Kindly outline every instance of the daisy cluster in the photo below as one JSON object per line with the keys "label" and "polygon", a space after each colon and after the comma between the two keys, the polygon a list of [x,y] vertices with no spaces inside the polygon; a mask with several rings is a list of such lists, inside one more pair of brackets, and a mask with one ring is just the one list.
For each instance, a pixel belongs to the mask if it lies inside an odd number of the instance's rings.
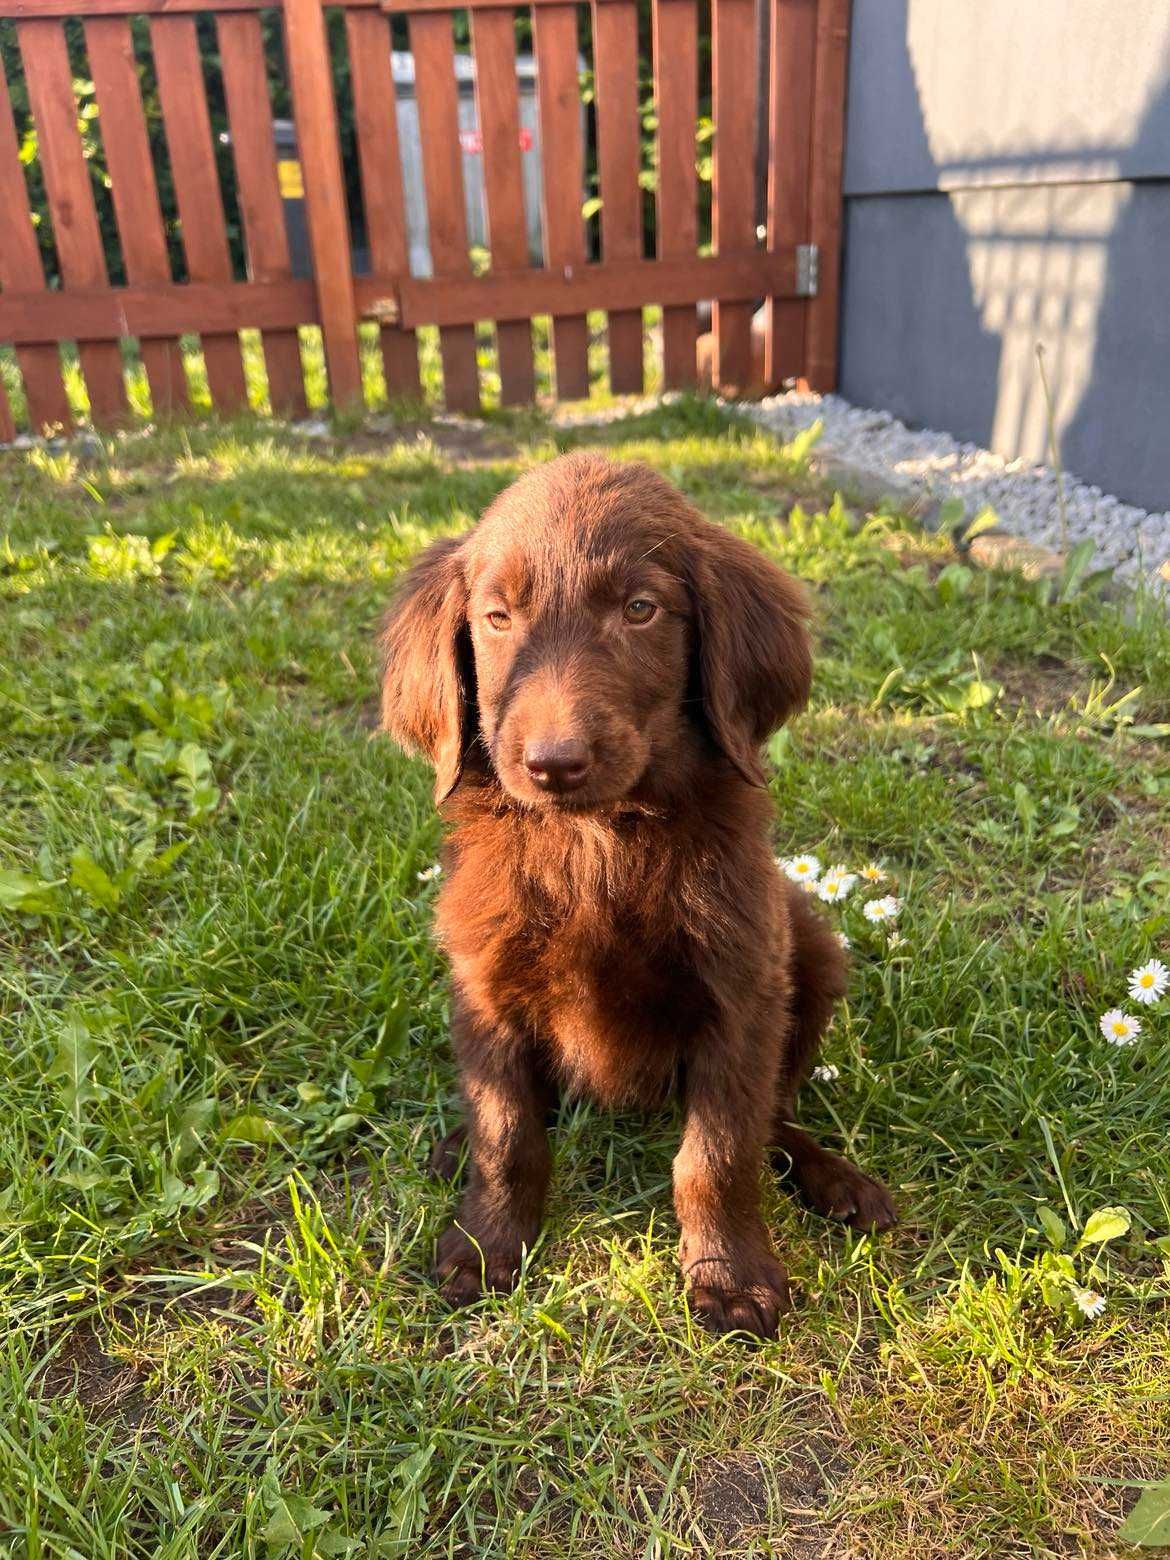
{"label": "daisy cluster", "polygon": [[[1170,987],[1170,971],[1162,961],[1156,958],[1130,971],[1128,978],[1128,994],[1132,1001],[1143,1006],[1157,1004]],[[1138,1017],[1119,1008],[1112,1008],[1103,1014],[1099,1021],[1100,1030],[1107,1041],[1116,1046],[1127,1046],[1134,1043],[1142,1032],[1142,1022]]]}
{"label": "daisy cluster", "polygon": [[[775,857],[776,865],[787,878],[801,886],[805,892],[828,904],[843,906],[848,901],[860,906],[865,921],[875,928],[884,930],[887,948],[896,948],[906,940],[897,931],[896,923],[901,909],[901,901],[887,890],[891,887],[890,875],[881,863],[872,861],[854,870],[841,862],[823,868],[818,856],[806,853],[788,857]],[[822,1062],[812,1069],[811,1078],[816,1082],[831,1083],[840,1077],[839,1067]],[[850,939],[842,929],[835,934],[844,948],[851,947]],[[864,897],[868,892],[875,897]]]}
{"label": "daisy cluster", "polygon": [[[789,879],[800,884],[805,891],[830,904],[842,903],[852,896],[859,883],[863,885],[861,893],[887,883],[889,875],[881,864],[873,861],[855,871],[844,864],[836,864],[823,868],[819,859],[813,854],[801,854],[788,858],[776,857],[776,864]],[[863,901],[861,908],[866,921],[887,931],[887,946],[896,947],[906,940],[897,932],[895,924],[901,908],[901,901],[892,894],[886,893]],[[849,939],[842,931],[837,934],[843,946],[850,947]]]}

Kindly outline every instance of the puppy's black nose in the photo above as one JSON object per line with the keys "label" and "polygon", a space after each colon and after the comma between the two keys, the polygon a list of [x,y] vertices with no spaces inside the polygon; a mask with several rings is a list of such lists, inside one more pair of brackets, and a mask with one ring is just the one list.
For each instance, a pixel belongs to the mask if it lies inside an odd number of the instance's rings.
{"label": "puppy's black nose", "polygon": [[585,782],[591,763],[590,749],[585,742],[575,739],[535,740],[527,742],[524,747],[523,762],[530,778],[544,790],[552,792],[566,792],[578,789]]}

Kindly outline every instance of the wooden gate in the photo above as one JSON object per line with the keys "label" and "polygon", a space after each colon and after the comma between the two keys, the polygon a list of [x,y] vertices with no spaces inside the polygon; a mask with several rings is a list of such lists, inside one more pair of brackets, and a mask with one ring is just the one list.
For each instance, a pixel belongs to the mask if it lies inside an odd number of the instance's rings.
{"label": "wooden gate", "polygon": [[[319,326],[331,400],[339,407],[364,401],[362,355],[378,349],[389,395],[420,395],[418,328],[438,326],[445,405],[464,412],[479,407],[485,353],[494,351],[503,403],[531,401],[536,387],[532,320],[549,317],[557,397],[589,394],[591,313],[604,310],[610,388],[619,393],[643,388],[645,307],[661,306],[662,381],[670,388],[696,384],[697,303],[711,300],[715,382],[733,391],[752,384],[752,309],[764,299],[767,383],[798,375],[821,389],[834,384],[847,0],[770,0],[765,31],[754,0],[710,0],[710,81],[700,80],[707,12],[694,0],[527,0],[472,0],[467,16],[490,259],[473,264],[466,227],[455,65],[457,14],[445,0],[346,0],[331,34],[321,0],[281,0],[282,27],[262,29],[263,7],[240,0],[0,0],[12,81],[0,77],[0,343],[12,344],[32,428],[71,424],[61,346],[73,342],[94,422],[114,425],[129,416],[123,346],[136,341],[155,416],[185,408],[200,350],[211,402],[226,413],[248,406],[241,330],[258,331],[272,409],[294,415],[306,411],[303,326]],[[432,276],[410,274],[391,43],[404,32],[413,63]],[[530,265],[522,195],[516,59],[517,18],[529,21],[536,64],[543,264]],[[292,101],[312,275],[294,276],[273,125],[272,79],[279,70]],[[695,125],[709,90],[713,135],[709,252],[702,253]],[[588,137],[600,207],[599,243],[589,250],[581,177]],[[207,86],[214,66],[227,117],[228,174],[219,167]],[[349,191],[336,101],[348,92],[360,178]],[[757,82],[766,91],[766,212],[757,209]],[[350,216],[356,209],[369,257],[369,274],[354,274]],[[653,120],[640,105],[639,60],[653,59]],[[592,118],[583,114],[579,48],[592,54]],[[106,177],[91,179],[93,121],[97,122]],[[0,437],[12,437],[13,414],[0,384]],[[768,71],[759,70],[760,37],[767,37]]]}

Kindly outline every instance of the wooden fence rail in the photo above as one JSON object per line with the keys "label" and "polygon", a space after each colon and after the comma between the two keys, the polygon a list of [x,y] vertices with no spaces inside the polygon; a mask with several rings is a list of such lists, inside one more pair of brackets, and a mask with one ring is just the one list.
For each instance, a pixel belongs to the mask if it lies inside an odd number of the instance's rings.
{"label": "wooden fence rail", "polygon": [[[702,253],[696,134],[703,46],[698,0],[650,0],[655,132],[646,180],[637,0],[469,0],[476,130],[461,129],[453,8],[443,0],[341,0],[348,69],[365,274],[355,269],[333,54],[321,0],[0,0],[0,25],[18,45],[5,51],[14,80],[0,74],[0,340],[9,347],[33,429],[70,425],[62,345],[74,346],[94,422],[113,425],[128,417],[125,347],[137,350],[156,417],[186,408],[193,337],[197,338],[212,404],[229,413],[248,405],[242,330],[258,331],[272,409],[297,416],[307,409],[303,326],[319,328],[331,399],[340,407],[362,402],[361,334],[376,337],[389,395],[420,395],[419,327],[438,327],[445,404],[469,412],[479,407],[488,325],[504,404],[530,402],[537,388],[532,319],[549,317],[556,392],[563,400],[589,394],[591,316],[604,311],[610,388],[629,393],[643,388],[646,308],[661,307],[662,382],[673,389],[698,383],[698,304],[711,302],[713,381],[739,393],[803,376],[817,389],[834,384],[848,0],[711,0],[713,168],[710,253]],[[296,275],[287,219],[288,165],[278,161],[262,10],[280,16],[312,275]],[[406,31],[412,63],[431,275],[412,274],[392,38]],[[516,33],[517,14],[529,18],[536,73],[541,262],[533,265],[525,199]],[[122,269],[114,286],[78,117],[89,71]],[[213,26],[231,151],[232,191],[225,201],[208,101],[206,44]],[[472,258],[465,205],[464,152],[469,142],[481,157],[488,266]],[[595,147],[600,216],[599,251],[591,255],[584,211],[586,153]],[[767,113],[767,195],[757,210],[756,111]],[[175,279],[157,167],[166,158],[169,219],[180,240],[184,280]],[[590,49],[595,93],[591,122],[583,110],[580,49]],[[150,71],[164,134],[151,140],[142,83]],[[33,212],[52,229],[53,285],[47,283]],[[767,103],[757,104],[759,37],[768,37]],[[12,437],[14,412],[0,380],[0,437]],[[234,269],[229,237],[238,220],[247,274]],[[770,9],[761,34],[757,5]]]}

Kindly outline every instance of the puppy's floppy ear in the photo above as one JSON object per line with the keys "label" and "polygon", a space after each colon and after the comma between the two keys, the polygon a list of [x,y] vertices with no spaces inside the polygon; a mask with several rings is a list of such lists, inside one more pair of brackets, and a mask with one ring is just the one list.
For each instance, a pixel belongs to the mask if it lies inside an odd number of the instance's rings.
{"label": "puppy's floppy ear", "polygon": [[746,781],[762,786],[766,779],[758,751],[762,742],[789,717],[807,704],[812,678],[811,643],[806,625],[810,609],[804,588],[743,539],[708,521],[699,521],[690,549],[689,564],[697,624],[697,663],[703,708],[714,739]]}
{"label": "puppy's floppy ear", "polygon": [[466,589],[461,562],[461,538],[444,538],[427,549],[410,569],[397,592],[381,637],[384,660],[382,691],[382,723],[387,732],[408,751],[424,754],[435,767],[435,803],[440,803],[452,792],[460,777],[465,749],[474,736],[475,721],[473,664],[466,615]]}

